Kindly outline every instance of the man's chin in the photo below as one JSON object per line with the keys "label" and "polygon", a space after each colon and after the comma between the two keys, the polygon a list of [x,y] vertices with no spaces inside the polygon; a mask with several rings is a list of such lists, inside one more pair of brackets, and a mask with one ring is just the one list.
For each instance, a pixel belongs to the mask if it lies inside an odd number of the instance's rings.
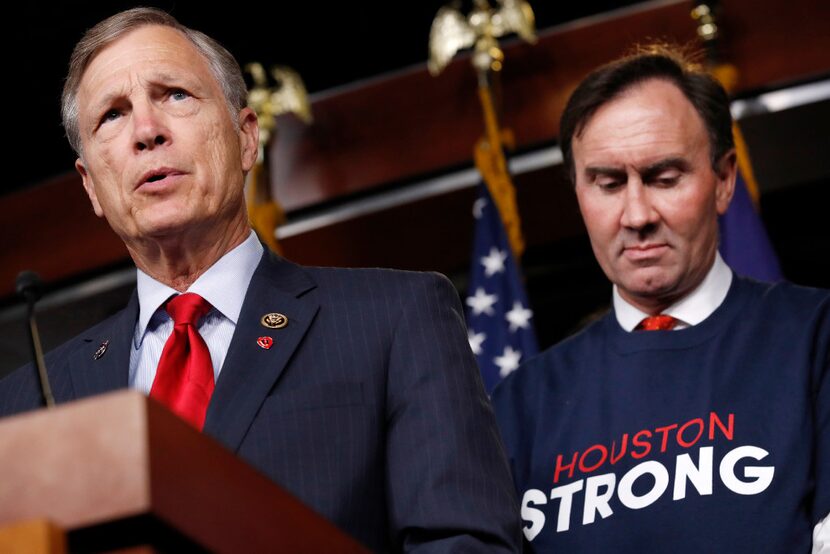
{"label": "man's chin", "polygon": [[678,283],[677,279],[663,271],[653,271],[654,267],[649,270],[633,279],[624,279],[617,283],[618,287],[624,295],[640,301],[637,303],[662,304],[671,300],[676,294]]}
{"label": "man's chin", "polygon": [[160,218],[150,221],[145,221],[140,225],[136,234],[137,239],[143,241],[166,241],[180,238],[190,230],[198,227],[198,223],[188,220],[184,220],[180,218]]}

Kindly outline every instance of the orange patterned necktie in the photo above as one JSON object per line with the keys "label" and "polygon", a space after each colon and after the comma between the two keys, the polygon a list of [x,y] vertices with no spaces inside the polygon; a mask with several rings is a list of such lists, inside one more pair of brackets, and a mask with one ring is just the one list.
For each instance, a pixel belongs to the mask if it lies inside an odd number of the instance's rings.
{"label": "orange patterned necktie", "polygon": [[660,314],[661,315],[650,316],[643,319],[634,330],[649,331],[663,331],[672,330],[679,321],[670,315]]}
{"label": "orange patterned necktie", "polygon": [[198,332],[197,322],[211,310],[211,305],[199,295],[192,293],[186,293],[173,297],[164,307],[174,321],[174,328],[163,349],[149,396],[162,402],[178,415],[200,430],[203,426],[208,405],[214,389],[214,380],[213,369],[209,351],[204,340]]}

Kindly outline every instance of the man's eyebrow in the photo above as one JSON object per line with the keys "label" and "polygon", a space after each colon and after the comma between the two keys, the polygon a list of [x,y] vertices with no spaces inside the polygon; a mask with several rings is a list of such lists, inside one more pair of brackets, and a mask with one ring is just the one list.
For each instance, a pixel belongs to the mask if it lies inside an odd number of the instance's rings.
{"label": "man's eyebrow", "polygon": [[108,109],[120,98],[124,96],[124,92],[121,90],[115,90],[105,94],[104,96],[99,99],[89,102],[90,114],[96,120],[91,123],[97,124],[97,120],[98,116]]}
{"label": "man's eyebrow", "polygon": [[[194,89],[198,86],[189,78],[186,73],[174,74],[169,72],[159,71],[152,74],[146,79],[155,86],[181,86],[190,89]],[[101,99],[90,103],[94,114],[98,114],[109,108],[114,102],[125,95],[125,90],[115,90],[105,94]]]}
{"label": "man's eyebrow", "polygon": [[618,178],[627,176],[626,171],[622,168],[617,167],[595,166],[587,166],[584,171],[585,175],[590,179],[593,179],[600,175]]}
{"label": "man's eyebrow", "polygon": [[690,170],[691,166],[689,162],[684,158],[680,157],[670,157],[637,169],[645,183],[646,182],[650,181],[667,169],[676,169],[682,172],[686,172]]}
{"label": "man's eyebrow", "polygon": [[115,103],[122,98],[127,95],[129,88],[122,85],[117,88],[113,88],[97,99],[93,98],[88,105],[92,111],[92,115],[97,116],[110,108]]}

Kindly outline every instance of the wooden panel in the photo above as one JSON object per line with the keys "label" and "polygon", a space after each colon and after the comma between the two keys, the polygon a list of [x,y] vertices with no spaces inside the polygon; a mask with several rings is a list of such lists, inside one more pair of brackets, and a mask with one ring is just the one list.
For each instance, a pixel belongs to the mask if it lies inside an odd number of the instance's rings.
{"label": "wooden panel", "polygon": [[66,554],[66,538],[64,532],[59,528],[45,520],[32,520],[13,524],[0,528],[0,552],[7,554]]}
{"label": "wooden panel", "polygon": [[105,221],[96,217],[81,184],[80,176],[73,172],[55,178],[37,187],[0,197],[0,294],[0,298],[13,294],[16,275],[25,268],[37,271],[46,282],[53,282],[109,265],[128,258],[126,248]]}
{"label": "wooden panel", "polygon": [[[472,147],[483,131],[482,115],[476,91],[476,79],[467,54],[452,62],[439,77],[432,77],[424,66],[335,95],[326,95],[313,102],[314,124],[307,127],[291,116],[280,118],[278,139],[269,151],[277,198],[289,211],[446,167],[471,162]],[[515,131],[519,147],[556,139],[558,120],[567,97],[581,78],[597,65],[618,56],[635,41],[661,30],[673,31],[678,40],[687,41],[694,37],[694,25],[689,15],[687,2],[683,1],[594,23],[590,20],[545,32],[534,47],[512,40],[505,45],[506,64],[502,79],[504,102],[503,122]]]}
{"label": "wooden panel", "polygon": [[[271,147],[272,177],[277,197],[289,211],[392,182],[398,182],[440,168],[471,163],[472,146],[482,132],[482,118],[475,89],[476,81],[468,56],[460,56],[437,78],[431,77],[423,66],[337,94],[323,94],[313,102],[314,125],[307,127],[291,116],[279,118],[279,140]],[[519,149],[556,139],[558,122],[568,96],[590,70],[627,52],[636,43],[660,38],[684,44],[695,39],[695,25],[690,16],[690,3],[684,0],[627,10],[616,17],[601,16],[589,18],[542,32],[536,46],[513,40],[504,46],[506,60],[503,74],[504,124],[514,130]],[[775,1],[731,0],[723,2],[722,41],[728,60],[735,64],[741,77],[736,93],[829,72],[830,32],[830,3],[820,0]]]}
{"label": "wooden panel", "polygon": [[726,59],[738,67],[740,79],[737,92],[762,88],[773,88],[791,80],[826,75],[830,70],[830,2],[823,0],[795,0],[791,1],[767,0],[758,2],[750,0],[721,0],[724,5],[722,43]]}
{"label": "wooden panel", "polygon": [[[315,265],[390,267],[415,270],[432,270],[447,273],[464,270],[467,266],[472,245],[474,221],[472,207],[476,192],[475,188],[467,188],[440,196],[430,197],[412,203],[321,228],[285,239],[281,242],[287,257],[302,264]],[[583,234],[584,229],[572,189],[560,167],[542,169],[518,176],[515,180],[519,208],[523,216],[522,225],[529,247]]]}
{"label": "wooden panel", "polygon": [[[142,517],[158,520],[210,552],[265,552],[273,550],[297,553],[325,552],[362,554],[369,551],[212,439],[200,433],[158,403],[136,391],[124,390],[62,404],[52,410],[38,410],[4,418],[0,424],[0,525],[26,518],[45,517],[70,532],[106,533],[113,526]],[[141,540],[153,544],[155,536],[140,536]],[[89,545],[97,543],[94,537],[88,536]]]}

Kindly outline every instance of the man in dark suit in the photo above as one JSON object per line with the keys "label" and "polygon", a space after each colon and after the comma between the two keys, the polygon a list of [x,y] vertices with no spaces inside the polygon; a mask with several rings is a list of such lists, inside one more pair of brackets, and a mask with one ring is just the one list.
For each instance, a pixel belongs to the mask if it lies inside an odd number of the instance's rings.
{"label": "man in dark suit", "polygon": [[[73,53],[63,98],[64,125],[78,157],[76,165],[95,211],[123,240],[138,269],[137,290],[126,309],[46,356],[56,401],[63,402],[124,387],[136,388],[161,401],[194,426],[212,436],[364,544],[377,551],[518,551],[518,509],[495,421],[468,347],[458,297],[447,280],[437,275],[390,271],[302,268],[264,251],[249,227],[243,197],[244,177],[257,158],[257,117],[245,104],[245,88],[238,65],[227,51],[204,34],[188,29],[158,10],[140,8],[115,15],[88,31]],[[0,415],[37,408],[41,398],[31,365],[0,381]]]}

